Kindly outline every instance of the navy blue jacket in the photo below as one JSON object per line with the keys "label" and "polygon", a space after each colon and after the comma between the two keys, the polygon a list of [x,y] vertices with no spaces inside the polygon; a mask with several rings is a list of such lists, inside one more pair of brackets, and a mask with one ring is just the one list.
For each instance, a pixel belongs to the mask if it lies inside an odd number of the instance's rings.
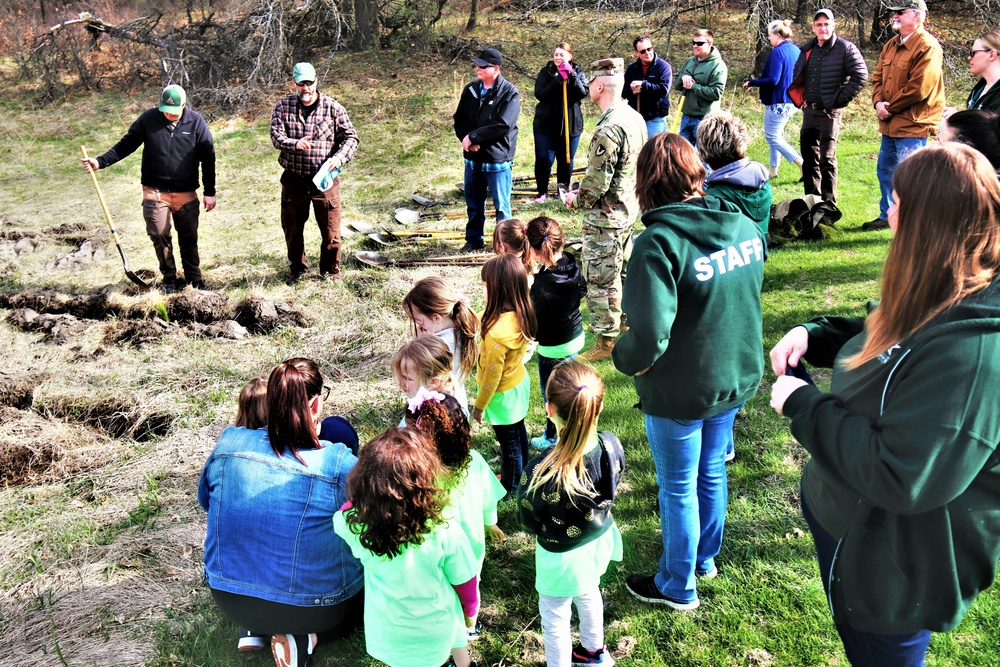
{"label": "navy blue jacket", "polygon": [[126,134],[108,151],[96,158],[101,169],[105,168],[131,155],[140,145],[144,146],[141,165],[141,185],[165,192],[193,192],[199,188],[198,167],[200,163],[204,180],[204,196],[214,197],[216,193],[215,153],[212,135],[203,118],[190,108],[185,108],[175,130],[171,132],[169,123],[159,108],[151,108],[142,113],[132,124]]}
{"label": "navy blue jacket", "polygon": [[499,74],[494,84],[480,99],[481,81],[475,80],[463,89],[454,117],[455,135],[461,140],[469,136],[472,143],[481,146],[476,152],[464,152],[465,159],[478,163],[500,163],[512,161],[515,153],[518,130],[517,123],[520,111],[520,95],[516,87]]}
{"label": "navy blue jacket", "polygon": [[[672,69],[669,63],[657,55],[644,76],[641,63],[638,59],[630,64],[626,69],[624,77],[625,81],[625,86],[622,92],[622,97],[627,100],[629,105],[640,113],[645,120],[650,120],[668,115],[670,108],[669,94],[672,82]],[[630,83],[637,80],[643,80],[643,86],[638,96],[632,92]],[[637,97],[640,102],[637,110]]]}
{"label": "navy blue jacket", "polygon": [[801,50],[790,40],[784,40],[771,51],[764,65],[761,77],[749,81],[750,87],[759,87],[760,101],[767,106],[779,104],[793,103],[787,92],[793,80],[794,69]]}

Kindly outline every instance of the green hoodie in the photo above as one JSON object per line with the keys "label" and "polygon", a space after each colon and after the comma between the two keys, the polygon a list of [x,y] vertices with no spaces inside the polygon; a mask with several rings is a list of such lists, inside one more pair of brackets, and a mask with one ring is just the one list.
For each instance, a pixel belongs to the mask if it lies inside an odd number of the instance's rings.
{"label": "green hoodie", "polygon": [[[682,114],[687,116],[702,117],[720,108],[720,102],[726,88],[728,69],[717,48],[713,47],[709,55],[701,62],[694,56],[689,57],[674,78],[676,90],[681,90],[683,95]],[[691,75],[695,82],[691,89],[684,89],[682,80],[684,75]]]}
{"label": "green hoodie", "polygon": [[810,334],[806,361],[834,368],[830,394],[809,386],[798,389],[787,398],[783,411],[791,420],[792,434],[812,456],[803,472],[802,495],[821,526],[840,541],[832,569],[830,600],[835,619],[867,633],[900,634],[920,630],[947,631],[957,626],[978,593],[992,585],[1000,553],[1000,400],[1000,279],[923,326],[918,332],[857,369],[847,370],[835,362],[859,351],[864,343],[863,319],[824,318],[805,325]]}
{"label": "green hoodie", "polygon": [[762,323],[760,296],[766,250],[760,230],[733,205],[708,195],[654,209],[642,216],[646,229],[636,238],[623,291],[622,305],[629,327],[614,346],[613,359],[617,370],[633,377],[642,412],[653,416],[680,419],[703,419],[740,405],[755,394],[763,372]]}

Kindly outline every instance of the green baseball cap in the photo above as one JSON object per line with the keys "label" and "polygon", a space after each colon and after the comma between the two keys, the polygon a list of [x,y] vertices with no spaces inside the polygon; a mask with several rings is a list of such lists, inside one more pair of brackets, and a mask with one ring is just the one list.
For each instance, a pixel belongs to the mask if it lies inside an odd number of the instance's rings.
{"label": "green baseball cap", "polygon": [[170,85],[163,89],[160,100],[159,111],[172,114],[181,114],[186,101],[186,92],[180,85]]}
{"label": "green baseball cap", "polygon": [[293,69],[293,79],[296,84],[300,84],[304,81],[311,81],[315,82],[317,78],[315,69],[312,64],[305,62],[296,63]]}
{"label": "green baseball cap", "polygon": [[927,12],[927,3],[923,0],[905,0],[907,1],[897,3],[887,9],[894,12],[910,9]]}

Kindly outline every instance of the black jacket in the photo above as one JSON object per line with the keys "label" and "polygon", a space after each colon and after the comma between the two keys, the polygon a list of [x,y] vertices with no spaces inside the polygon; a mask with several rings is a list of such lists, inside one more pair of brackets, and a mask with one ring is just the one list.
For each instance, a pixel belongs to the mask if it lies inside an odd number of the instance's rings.
{"label": "black jacket", "polygon": [[464,152],[465,159],[480,163],[500,163],[514,160],[518,129],[517,123],[520,110],[520,95],[516,87],[499,74],[494,84],[480,100],[480,81],[473,81],[463,89],[454,117],[455,135],[461,140],[469,136],[472,143],[481,146],[477,152]]}
{"label": "black jacket", "polygon": [[529,488],[540,464],[553,448],[546,449],[525,465],[517,493],[519,519],[526,531],[536,536],[538,544],[550,552],[563,553],[595,540],[606,532],[614,523],[611,509],[624,468],[625,458],[622,446],[617,437],[608,432],[599,432],[599,445],[584,455],[584,467],[595,492],[593,496],[572,498],[563,490],[557,489],[551,480],[544,486],[529,492]]}
{"label": "black jacket", "polygon": [[966,106],[969,109],[982,109],[996,113],[1000,113],[1000,85],[994,85],[985,94],[981,94],[979,98],[975,104],[970,104],[973,94],[982,90],[986,84],[986,80],[981,77],[968,96]]}
{"label": "black jacket", "polygon": [[140,145],[144,145],[141,166],[141,184],[165,192],[193,192],[199,188],[198,167],[200,163],[204,180],[204,195],[212,197],[216,194],[215,154],[212,134],[201,115],[189,108],[185,108],[175,130],[171,133],[168,121],[157,108],[151,108],[141,114],[133,123],[125,135],[108,151],[96,158],[100,168],[105,168],[132,154]]}
{"label": "black jacket", "polygon": [[627,67],[624,75],[625,83],[622,94],[632,108],[636,109],[636,95],[632,92],[630,82],[637,80],[643,80],[643,86],[638,96],[639,100],[639,111],[645,120],[650,120],[668,115],[670,108],[669,94],[672,83],[672,69],[669,63],[657,55],[644,77],[640,60],[636,60]]}
{"label": "black jacket", "polygon": [[[537,75],[533,94],[540,101],[536,106],[533,124],[533,131],[552,136],[563,136],[565,125],[563,115],[563,80],[554,63],[550,61]],[[589,96],[589,83],[583,69],[572,62],[573,71],[566,81],[566,100],[569,111],[570,137],[580,136],[583,129],[583,117],[580,101]]]}
{"label": "black jacket", "polygon": [[[800,54],[794,69],[793,82],[789,88],[789,96],[799,104],[794,91],[803,92],[806,86],[806,61],[818,53],[822,56],[820,75],[820,88],[821,100],[805,100],[811,102],[821,103],[828,112],[845,107],[858,95],[868,80],[868,69],[861,53],[855,45],[837,35],[833,35],[829,41],[829,46],[819,48],[817,38],[811,39],[802,45]],[[816,54],[812,53],[815,48]]]}
{"label": "black jacket", "polygon": [[537,316],[537,330],[536,339],[539,345],[548,346],[562,345],[573,340],[583,333],[582,316],[579,307],[581,299],[586,295],[587,286],[574,257],[571,253],[565,252],[553,268],[544,268],[536,274],[531,289],[531,297]]}

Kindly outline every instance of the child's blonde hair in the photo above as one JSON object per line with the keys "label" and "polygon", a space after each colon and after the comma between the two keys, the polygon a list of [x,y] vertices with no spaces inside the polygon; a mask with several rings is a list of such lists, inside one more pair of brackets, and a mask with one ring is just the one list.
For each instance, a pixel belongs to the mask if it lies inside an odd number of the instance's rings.
{"label": "child's blonde hair", "polygon": [[522,221],[516,218],[507,218],[496,223],[493,234],[493,250],[497,255],[506,254],[511,254],[519,258],[524,266],[527,274],[532,274],[534,266],[528,249],[527,226]]}
{"label": "child's blonde hair", "polygon": [[403,345],[394,355],[392,361],[392,371],[397,382],[402,383],[402,377],[407,370],[416,375],[417,384],[444,393],[453,394],[454,386],[451,374],[453,359],[452,354],[446,343],[432,334],[423,334]]}
{"label": "child's blonde hair", "polygon": [[261,376],[252,379],[244,385],[239,394],[237,411],[234,421],[235,426],[256,430],[267,425],[267,405],[266,401],[267,379]]}
{"label": "child's blonde hair", "polygon": [[550,481],[571,498],[594,495],[593,485],[587,474],[583,459],[586,446],[597,430],[598,418],[603,408],[604,384],[599,374],[592,367],[577,361],[568,361],[555,366],[546,385],[546,402],[552,405],[555,411],[555,419],[561,422],[557,442],[552,450],[540,463],[529,487],[529,491],[542,488]]}
{"label": "child's blonde hair", "polygon": [[466,298],[441,278],[436,276],[422,279],[416,283],[403,300],[403,307],[411,318],[415,337],[417,334],[416,323],[413,319],[414,310],[428,317],[438,314],[442,317],[450,317],[455,324],[456,341],[460,358],[460,376],[463,380],[469,377],[476,365],[478,354],[478,337],[481,323],[471,308]]}

